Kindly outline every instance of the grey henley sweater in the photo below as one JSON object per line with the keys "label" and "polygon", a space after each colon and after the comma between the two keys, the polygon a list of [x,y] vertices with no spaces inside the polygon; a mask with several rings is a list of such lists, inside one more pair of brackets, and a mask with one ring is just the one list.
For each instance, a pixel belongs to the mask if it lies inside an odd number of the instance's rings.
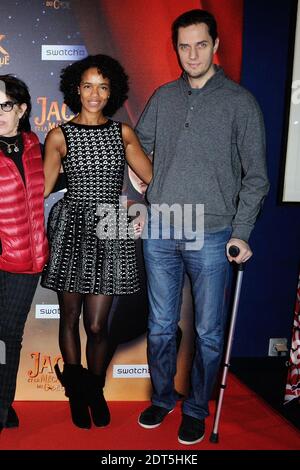
{"label": "grey henley sweater", "polygon": [[204,204],[205,229],[219,229],[233,225],[232,237],[248,241],[263,200],[269,189],[265,159],[265,138],[262,114],[256,101],[250,92],[226,77],[220,67],[215,66],[216,72],[201,90],[193,90],[184,76],[157,89],[149,101],[136,127],[136,132],[147,155],[154,151],[154,175],[147,192],[147,199],[152,204]]}

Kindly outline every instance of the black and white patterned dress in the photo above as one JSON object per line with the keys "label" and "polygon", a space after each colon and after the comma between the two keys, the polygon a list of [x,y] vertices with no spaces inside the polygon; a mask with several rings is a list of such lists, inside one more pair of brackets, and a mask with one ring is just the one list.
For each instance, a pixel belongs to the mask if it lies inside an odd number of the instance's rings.
{"label": "black and white patterned dress", "polygon": [[134,239],[130,238],[125,239],[115,238],[99,239],[96,233],[96,227],[102,219],[96,213],[99,205],[108,204],[116,208],[118,215],[119,199],[122,189],[125,160],[125,154],[121,131],[121,123],[109,120],[105,124],[95,126],[83,125],[70,122],[61,126],[67,145],[67,155],[62,161],[67,180],[67,194],[53,206],[49,215],[48,226],[48,234],[50,245],[50,257],[42,276],[42,286],[58,291],[112,295],[130,294],[139,290],[139,286]]}

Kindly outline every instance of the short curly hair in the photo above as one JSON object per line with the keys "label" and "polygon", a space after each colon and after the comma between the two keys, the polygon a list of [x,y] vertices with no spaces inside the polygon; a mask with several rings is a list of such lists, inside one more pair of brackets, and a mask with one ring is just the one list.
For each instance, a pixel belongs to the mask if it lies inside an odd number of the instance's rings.
{"label": "short curly hair", "polygon": [[103,115],[112,116],[121,107],[128,97],[129,86],[128,85],[128,77],[120,63],[108,55],[100,54],[96,55],[90,55],[83,59],[74,63],[63,69],[61,73],[60,90],[63,94],[65,103],[73,113],[79,113],[81,109],[80,95],[78,93],[78,88],[80,84],[83,73],[90,68],[97,68],[104,78],[108,78],[110,82],[110,97],[108,102],[103,111]]}

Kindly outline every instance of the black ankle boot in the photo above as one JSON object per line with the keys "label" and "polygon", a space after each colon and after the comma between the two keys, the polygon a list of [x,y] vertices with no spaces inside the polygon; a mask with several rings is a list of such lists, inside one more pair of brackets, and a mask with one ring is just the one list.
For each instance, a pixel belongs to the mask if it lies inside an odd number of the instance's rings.
{"label": "black ankle boot", "polygon": [[94,374],[87,370],[89,379],[88,382],[88,393],[87,391],[88,402],[91,412],[92,419],[95,426],[100,427],[107,426],[110,422],[110,412],[103,393],[104,381],[102,377]]}
{"label": "black ankle boot", "polygon": [[85,391],[87,384],[85,383],[86,379],[83,367],[80,365],[65,364],[63,374],[59,369],[57,363],[54,368],[58,379],[65,388],[65,395],[69,398],[69,402],[73,424],[74,423],[78,428],[91,429],[91,420]]}
{"label": "black ankle boot", "polygon": [[8,410],[8,413],[5,425],[4,427],[7,428],[14,428],[19,426],[19,419],[16,412],[12,406],[10,406]]}

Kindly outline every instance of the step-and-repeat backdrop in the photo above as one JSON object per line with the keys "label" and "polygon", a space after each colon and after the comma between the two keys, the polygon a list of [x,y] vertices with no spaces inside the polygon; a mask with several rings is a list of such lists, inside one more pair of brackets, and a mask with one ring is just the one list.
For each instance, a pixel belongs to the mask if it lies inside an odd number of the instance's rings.
{"label": "step-and-repeat backdrop", "polygon": [[[33,108],[31,120],[32,128],[43,143],[48,130],[73,117],[64,104],[58,88],[61,69],[76,60],[80,60],[89,54],[105,53],[119,59],[129,75],[131,87],[128,102],[115,117],[134,126],[148,99],[156,87],[179,76],[180,70],[171,44],[170,27],[173,20],[184,11],[195,8],[204,8],[213,12],[218,19],[221,44],[217,59],[230,77],[238,81],[240,77],[242,46],[242,28],[243,0],[150,0],[146,2],[142,0],[0,0],[0,74],[15,74],[27,83],[31,92]],[[111,314],[110,349],[112,360],[107,373],[106,395],[109,400],[147,400],[151,391],[146,352],[147,298],[144,288],[140,296],[115,297]],[[63,391],[55,376],[54,365],[58,362],[62,365],[58,342],[59,310],[56,293],[38,286],[26,326],[18,378],[17,399],[36,400],[64,400]],[[193,350],[193,313],[189,284],[187,279],[184,288],[180,327],[183,334],[178,353],[178,371],[176,377],[176,389],[184,393]],[[125,172],[124,193],[133,201],[143,201],[145,188],[131,172]],[[54,203],[63,196],[63,192],[57,192],[46,200],[46,216]],[[82,327],[82,355],[84,364],[85,334]],[[137,252],[141,253],[141,243],[137,240]],[[141,278],[143,278],[143,263],[140,259]]]}

